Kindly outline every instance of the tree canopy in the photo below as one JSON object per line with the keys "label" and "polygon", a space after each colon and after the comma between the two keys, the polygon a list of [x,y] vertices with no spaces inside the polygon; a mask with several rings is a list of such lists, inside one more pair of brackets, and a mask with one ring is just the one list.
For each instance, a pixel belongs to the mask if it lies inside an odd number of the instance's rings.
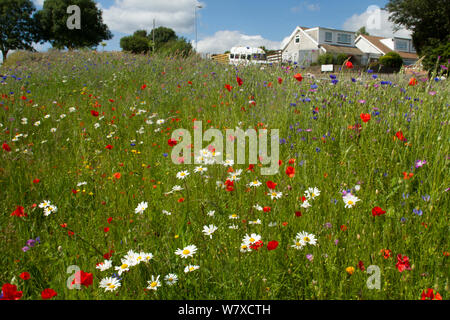
{"label": "tree canopy", "polygon": [[7,54],[10,50],[23,49],[33,50],[32,43],[39,41],[39,35],[36,22],[33,15],[36,10],[31,0],[0,0],[0,49],[2,52],[4,62],[6,60]]}
{"label": "tree canopy", "polygon": [[[96,47],[104,40],[108,40],[113,37],[107,26],[103,22],[101,10],[97,8],[96,3],[92,0],[44,0],[43,9],[36,14],[43,40],[48,41],[56,48],[61,49],[65,48],[72,49],[87,47]],[[67,8],[73,5],[78,6],[81,10],[81,21],[80,29],[69,29],[67,25],[67,21],[71,14],[67,13]]]}
{"label": "tree canopy", "polygon": [[366,31],[366,27],[364,26],[360,28],[356,31],[356,36],[362,35],[366,35],[369,36],[370,34]]}
{"label": "tree canopy", "polygon": [[423,49],[431,44],[435,39],[442,42],[446,42],[450,41],[450,1],[446,0],[389,0],[386,7],[390,14],[389,20],[395,23],[397,28],[404,27],[412,31],[412,37],[414,46],[419,53],[424,54]]}

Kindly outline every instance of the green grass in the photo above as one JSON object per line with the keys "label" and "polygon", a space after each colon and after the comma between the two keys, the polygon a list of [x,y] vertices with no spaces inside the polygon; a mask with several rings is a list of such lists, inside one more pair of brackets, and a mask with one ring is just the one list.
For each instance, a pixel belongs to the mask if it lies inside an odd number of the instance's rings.
{"label": "green grass", "polygon": [[[301,68],[257,67],[231,67],[193,58],[136,56],[119,53],[53,52],[20,64],[6,64],[0,72],[7,77],[0,85],[0,140],[11,147],[11,151],[0,150],[0,247],[0,284],[14,283],[25,299],[41,299],[41,291],[50,287],[58,293],[57,299],[419,299],[423,290],[434,288],[445,300],[448,296],[449,208],[449,81],[421,81],[415,86],[408,86],[409,78],[402,75],[372,77],[370,73],[352,74],[347,69],[336,75],[339,82],[333,86],[328,75],[318,75],[316,79],[307,78]],[[203,122],[203,130],[212,127],[224,131],[228,127],[280,129],[280,158],[283,162],[277,175],[262,176],[258,165],[253,172],[246,171],[248,164],[232,166],[244,171],[232,192],[217,187],[216,181],[225,182],[228,168],[221,165],[208,165],[209,180],[194,172],[195,165],[175,165],[170,158],[171,148],[167,142],[176,128],[193,129],[193,118]],[[121,275],[121,287],[112,293],[98,287],[102,278],[113,276],[114,268],[101,272],[95,267],[111,249],[113,266],[118,266],[129,250],[153,253],[152,261],[134,266]],[[93,275],[93,285],[70,291],[66,285],[71,264]],[[371,275],[357,267],[359,262],[380,267],[381,289],[368,289],[366,283]],[[244,236],[251,233],[260,234],[265,245],[257,251],[240,253],[240,245]],[[302,230],[314,234],[318,244],[298,250],[291,247],[296,234]],[[300,198],[309,187],[317,187],[321,192],[308,209],[301,208]],[[341,191],[349,189],[361,200],[352,208],[344,208]],[[183,259],[175,254],[176,249],[195,244],[198,249],[192,258]],[[268,179],[278,183],[276,189],[284,194],[274,201],[266,194]],[[409,258],[411,269],[399,272],[396,266],[398,253]],[[59,208],[47,217],[38,206],[45,199]],[[157,291],[145,290],[152,275],[161,275],[161,285]],[[179,282],[169,287],[162,278],[169,273],[178,274]],[[295,177],[289,178],[285,173],[290,158],[295,159]],[[211,239],[202,233],[203,225],[218,226]],[[26,252],[22,250],[28,239],[40,237],[40,242]],[[133,212],[141,201],[148,202],[148,207],[141,216]],[[17,206],[23,206],[28,217],[10,216]],[[247,183],[256,179],[263,183],[259,188],[248,190]],[[191,173],[185,180],[176,179],[176,172],[187,170]],[[200,265],[199,269],[187,274],[183,271],[187,264]],[[374,218],[371,211],[377,205],[387,212]],[[255,204],[272,207],[269,213],[252,209]],[[372,112],[371,120],[363,124],[359,114]],[[280,242],[276,250],[267,250],[267,243],[272,240]],[[174,185],[180,185],[184,190],[167,195]],[[400,129],[408,141],[393,139]],[[383,258],[382,249],[391,249],[391,258]],[[425,165],[415,169],[415,160],[427,160]],[[18,277],[23,272],[31,273],[28,281]],[[300,83],[292,77],[299,72],[304,75]],[[236,82],[236,74],[245,81],[240,88]],[[356,124],[363,126],[361,132],[348,128]],[[346,272],[347,266],[356,268],[352,276]],[[414,173],[410,179],[404,179],[403,172]],[[233,212],[240,217],[236,221],[228,218]],[[163,125],[156,125],[156,119],[167,119]],[[234,86],[230,93],[224,87],[226,83]],[[248,224],[257,218],[262,221],[259,225]],[[99,111],[99,117],[92,116],[90,110]],[[414,208],[423,211],[421,216],[414,213]],[[205,214],[215,209],[214,218]],[[256,105],[248,104],[253,95]],[[379,84],[387,79],[393,84]],[[421,198],[430,195],[429,202]]]}

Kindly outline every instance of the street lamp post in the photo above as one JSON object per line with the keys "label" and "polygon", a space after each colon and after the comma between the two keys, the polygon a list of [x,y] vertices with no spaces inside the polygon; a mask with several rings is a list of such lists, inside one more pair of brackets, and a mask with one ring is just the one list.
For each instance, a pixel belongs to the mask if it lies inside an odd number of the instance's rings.
{"label": "street lamp post", "polygon": [[198,41],[197,32],[198,34],[197,29],[197,8],[199,9],[204,8],[200,5],[195,5],[194,9],[195,23],[195,46],[196,44],[195,50],[197,53],[197,43]]}

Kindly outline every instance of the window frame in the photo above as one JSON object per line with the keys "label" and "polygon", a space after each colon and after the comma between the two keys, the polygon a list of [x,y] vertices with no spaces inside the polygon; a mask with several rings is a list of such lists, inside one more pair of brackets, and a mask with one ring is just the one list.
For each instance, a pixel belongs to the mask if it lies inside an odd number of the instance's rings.
{"label": "window frame", "polygon": [[[337,36],[337,43],[344,44],[351,44],[352,40],[352,38],[351,34],[345,33],[338,33]],[[348,37],[348,42],[342,40],[342,38],[343,36]]]}
{"label": "window frame", "polygon": [[[329,31],[325,31],[325,40],[323,41],[328,42],[333,42],[333,32]],[[330,35],[330,40],[327,40],[327,35]]]}

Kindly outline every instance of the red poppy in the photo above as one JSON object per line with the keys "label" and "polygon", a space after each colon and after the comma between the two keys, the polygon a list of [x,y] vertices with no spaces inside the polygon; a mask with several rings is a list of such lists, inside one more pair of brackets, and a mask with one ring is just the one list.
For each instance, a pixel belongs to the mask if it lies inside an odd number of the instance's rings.
{"label": "red poppy", "polygon": [[109,227],[105,227],[104,230],[105,233],[109,232],[110,228]]}
{"label": "red poppy", "polygon": [[294,164],[295,163],[295,159],[294,158],[290,158],[292,159],[289,159],[288,163],[290,164]]}
{"label": "red poppy", "polygon": [[144,84],[141,86],[141,90],[144,90],[147,86],[148,85]]}
{"label": "red poppy", "polygon": [[258,240],[260,241],[257,241],[250,245],[250,248],[254,250],[257,250],[264,245],[262,240]]}
{"label": "red poppy", "polygon": [[180,197],[177,201],[180,203],[184,202],[185,199],[181,197],[181,199]]}
{"label": "red poppy", "polygon": [[92,116],[96,117],[99,116],[99,112],[95,110],[92,110],[90,111]]}
{"label": "red poppy", "polygon": [[239,86],[241,86],[243,84],[243,80],[239,77],[236,77],[236,80]]}
{"label": "red poppy", "polygon": [[120,179],[121,177],[121,173],[114,173],[114,175],[113,175],[115,179]]}
{"label": "red poppy", "polygon": [[50,299],[54,297],[57,296],[56,290],[55,292],[53,289],[47,288],[48,289],[44,289],[41,293],[42,300],[43,299],[45,300]]}
{"label": "red poppy", "polygon": [[294,75],[294,77],[297,81],[301,82],[303,79],[302,75],[299,73],[298,73]]}
{"label": "red poppy", "polygon": [[305,202],[306,201],[306,197],[302,196],[298,198],[300,199],[298,200],[302,200],[300,201]]}
{"label": "red poppy", "polygon": [[107,220],[108,224],[110,224],[112,222],[113,218],[111,217],[110,216]]}
{"label": "red poppy", "polygon": [[372,214],[375,218],[375,216],[379,216],[386,213],[386,211],[385,211],[380,207],[377,206],[372,209]]}
{"label": "red poppy", "polygon": [[268,241],[267,248],[268,250],[272,250],[276,249],[279,243],[277,241],[273,240],[269,242]]}
{"label": "red poppy", "polygon": [[410,78],[409,82],[409,86],[414,86],[418,84],[418,82],[416,78],[412,77],[413,78]]}
{"label": "red poppy", "polygon": [[275,189],[275,188],[277,184],[278,183],[275,183],[269,180],[269,181],[266,182],[267,187],[272,190]]}
{"label": "red poppy", "polygon": [[23,296],[22,291],[17,291],[17,286],[15,285],[9,284],[7,283],[2,286],[2,296],[0,299],[1,300],[18,300]]}
{"label": "red poppy", "polygon": [[400,273],[406,270],[411,270],[410,264],[409,263],[409,259],[406,255],[402,257],[402,255],[400,254],[397,255],[397,260],[396,267]]}
{"label": "red poppy", "polygon": [[233,87],[231,85],[227,84],[226,83],[225,87],[230,93]]}
{"label": "red poppy", "polygon": [[295,168],[290,166],[288,168],[287,166],[286,173],[290,179],[291,178],[294,177],[295,173]]}
{"label": "red poppy", "polygon": [[301,217],[302,215],[301,211],[296,211],[295,213],[296,217]]}
{"label": "red poppy", "polygon": [[263,206],[263,211],[266,212],[270,212],[271,211],[271,207],[265,206],[264,208]]}
{"label": "red poppy", "polygon": [[74,280],[72,281],[72,285],[79,284],[84,285],[82,286],[89,287],[93,282],[93,274],[91,273],[83,272],[85,271],[81,270],[77,272],[76,272],[74,276],[75,276]]}
{"label": "red poppy", "polygon": [[352,69],[353,67],[353,66],[352,62],[348,61],[346,63],[346,68],[348,69]]}
{"label": "red poppy", "polygon": [[228,179],[225,181],[226,189],[226,190],[231,192],[232,191],[234,190],[234,181],[232,181]]}
{"label": "red poppy", "polygon": [[403,176],[403,179],[406,180],[411,179],[409,178],[413,177],[414,174],[413,173],[409,173],[409,174],[406,172],[402,172]]}
{"label": "red poppy", "polygon": [[391,255],[392,251],[388,249],[383,249],[379,252],[383,253],[384,260],[385,259],[387,259],[391,257]]}
{"label": "red poppy", "polygon": [[346,231],[347,230],[347,226],[345,225],[341,225],[340,228],[342,231]]}
{"label": "red poppy", "polygon": [[40,179],[34,179],[33,182],[35,184],[39,183],[40,181]]}
{"label": "red poppy", "polygon": [[29,273],[27,272],[23,272],[18,276],[22,279],[25,280],[29,280],[31,277]]}
{"label": "red poppy", "polygon": [[283,161],[281,160],[278,161],[279,166],[281,166],[283,163]]}
{"label": "red poppy", "polygon": [[247,169],[248,171],[252,171],[253,173],[254,169],[254,164],[250,164],[248,168]]}
{"label": "red poppy", "polygon": [[11,150],[10,146],[6,143],[3,143],[2,148],[4,150],[8,152],[12,151]]}
{"label": "red poppy", "polygon": [[430,288],[429,288],[425,294],[425,290],[424,289],[421,295],[421,300],[442,300],[442,296],[436,291],[436,294],[434,294],[434,290]]}
{"label": "red poppy", "polygon": [[404,141],[406,141],[406,138],[404,136],[402,131],[398,131],[397,133],[396,131],[396,136],[399,140]]}
{"label": "red poppy", "polygon": [[360,117],[362,120],[362,121],[366,123],[367,122],[371,119],[371,115],[369,114],[362,113],[361,112]]}
{"label": "red poppy", "polygon": [[24,207],[20,206],[17,206],[15,212],[14,210],[11,214],[11,216],[23,217],[27,217],[27,213],[24,212]]}
{"label": "red poppy", "polygon": [[104,259],[108,260],[113,256],[111,255],[115,252],[112,250],[111,250],[109,252],[104,254],[103,257]]}
{"label": "red poppy", "polygon": [[177,141],[172,139],[169,139],[168,141],[168,145],[172,147],[176,145],[177,143]]}
{"label": "red poppy", "polygon": [[112,150],[113,148],[113,146],[108,144],[105,148],[109,150]]}
{"label": "red poppy", "polygon": [[366,270],[365,269],[363,261],[360,260],[358,264],[359,269],[362,271]]}
{"label": "red poppy", "polygon": [[281,77],[278,77],[278,83],[281,84],[282,84],[283,80]]}

